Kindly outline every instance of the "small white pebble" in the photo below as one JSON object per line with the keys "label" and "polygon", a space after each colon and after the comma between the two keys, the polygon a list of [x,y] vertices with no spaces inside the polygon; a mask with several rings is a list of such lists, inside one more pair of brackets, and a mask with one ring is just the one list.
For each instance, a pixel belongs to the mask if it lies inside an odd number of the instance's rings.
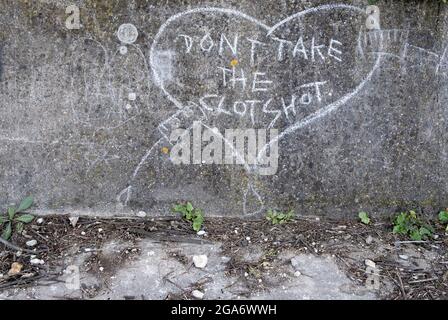
{"label": "small white pebble", "polygon": [[198,290],[193,290],[195,291],[191,291],[193,292],[191,293],[194,298],[199,299],[203,299],[204,295],[204,293],[202,293],[202,292]]}
{"label": "small white pebble", "polygon": [[261,283],[262,283],[262,279],[259,279],[258,282]]}
{"label": "small white pebble", "polygon": [[205,268],[208,262],[208,257],[205,255],[196,255],[194,256],[193,257],[193,262],[196,268],[202,269]]}
{"label": "small white pebble", "polygon": [[376,268],[376,263],[371,260],[367,259],[365,261],[365,265],[372,268]]}
{"label": "small white pebble", "polygon": [[250,237],[246,237],[246,240],[249,241],[252,239]]}
{"label": "small white pebble", "polygon": [[145,218],[147,215],[148,214],[144,211],[139,211],[136,215],[138,216],[136,217]]}
{"label": "small white pebble", "polygon": [[300,277],[301,276],[301,272],[299,271],[295,271],[294,276],[296,277]]}
{"label": "small white pebble", "polygon": [[201,230],[197,232],[198,237],[199,236],[202,236],[206,234],[207,233],[203,230]]}
{"label": "small white pebble", "polygon": [[221,260],[225,263],[229,262],[231,259],[231,258],[224,256],[220,258],[222,259]]}
{"label": "small white pebble", "polygon": [[44,260],[38,259],[31,259],[30,262],[31,264],[36,265],[43,265],[45,263]]}
{"label": "small white pebble", "polygon": [[101,272],[105,271],[104,270],[104,267],[100,267],[99,270]]}
{"label": "small white pebble", "polygon": [[244,274],[245,277],[248,277],[249,275],[246,271]]}
{"label": "small white pebble", "polygon": [[70,223],[71,224],[73,228],[75,228],[79,219],[79,217],[78,216],[75,216],[67,218],[69,219]]}
{"label": "small white pebble", "polygon": [[22,251],[17,251],[16,254],[17,257],[20,257],[22,255]]}
{"label": "small white pebble", "polygon": [[36,245],[37,245],[37,240],[33,240],[35,239],[28,241],[27,240],[26,244],[28,247],[32,247]]}
{"label": "small white pebble", "polygon": [[409,256],[405,255],[399,255],[399,258],[403,260],[408,260],[409,258]]}
{"label": "small white pebble", "polygon": [[87,234],[83,231],[82,230],[81,235],[85,235]]}
{"label": "small white pebble", "polygon": [[43,218],[38,218],[36,222],[38,223],[36,224],[41,224],[45,221],[44,220]]}
{"label": "small white pebble", "polygon": [[100,228],[99,227],[98,232],[103,232],[103,230],[104,229]]}

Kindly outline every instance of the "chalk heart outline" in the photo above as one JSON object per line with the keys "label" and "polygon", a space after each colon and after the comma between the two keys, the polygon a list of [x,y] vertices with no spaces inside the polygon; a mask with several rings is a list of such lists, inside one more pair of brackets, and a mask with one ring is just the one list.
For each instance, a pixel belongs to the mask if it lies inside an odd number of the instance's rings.
{"label": "chalk heart outline", "polygon": [[[168,91],[165,87],[163,82],[157,71],[155,59],[156,48],[167,27],[174,21],[189,15],[199,13],[218,13],[236,16],[247,20],[266,30],[266,36],[270,36],[280,27],[292,20],[303,17],[309,14],[313,14],[333,10],[341,10],[354,11],[367,16],[366,11],[358,7],[344,4],[329,4],[309,8],[287,17],[271,27],[252,17],[237,10],[214,7],[202,7],[193,9],[179,13],[169,18],[160,28],[154,39],[153,43],[150,49],[150,64],[154,77],[155,82],[173,104],[181,110],[184,106],[174,97]],[[381,55],[378,55],[376,60],[372,68],[369,72],[352,91],[347,93],[337,100],[323,107],[304,118],[297,121],[288,127],[275,138],[265,145],[259,152],[258,159],[266,152],[269,146],[299,129],[303,128],[337,110],[361,91],[370,80],[381,62]]]}

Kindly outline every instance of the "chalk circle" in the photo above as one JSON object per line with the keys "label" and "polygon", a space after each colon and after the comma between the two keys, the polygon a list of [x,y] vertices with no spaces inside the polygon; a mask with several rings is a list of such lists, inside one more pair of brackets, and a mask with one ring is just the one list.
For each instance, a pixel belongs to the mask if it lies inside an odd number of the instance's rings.
{"label": "chalk circle", "polygon": [[119,49],[120,54],[125,55],[127,54],[128,50],[126,46],[121,46]]}
{"label": "chalk circle", "polygon": [[137,40],[138,36],[138,31],[136,27],[132,24],[126,23],[128,24],[121,24],[117,32],[117,36],[119,40],[123,43],[127,44],[131,44],[135,42]]}

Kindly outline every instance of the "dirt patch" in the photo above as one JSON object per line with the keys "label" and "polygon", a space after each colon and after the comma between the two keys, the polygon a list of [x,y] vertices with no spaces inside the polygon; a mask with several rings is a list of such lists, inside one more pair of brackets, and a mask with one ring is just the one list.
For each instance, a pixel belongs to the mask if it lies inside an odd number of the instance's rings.
{"label": "dirt patch", "polygon": [[[40,224],[35,222],[27,227],[22,235],[14,235],[10,242],[25,249],[27,240],[34,239],[38,241],[33,253],[24,250],[20,252],[0,244],[0,290],[30,286],[38,280],[57,281],[65,269],[67,258],[84,253],[91,254],[84,262],[85,269],[99,278],[107,279],[140,254],[138,242],[145,237],[158,242],[207,243],[221,243],[222,254],[226,259],[226,271],[230,277],[238,277],[251,291],[264,290],[273,278],[280,282],[283,274],[276,274],[276,262],[280,256],[288,253],[333,256],[349,278],[359,285],[364,285],[368,280],[369,275],[366,271],[366,259],[374,263],[382,286],[377,292],[380,297],[386,299],[446,299],[448,290],[448,260],[447,251],[448,241],[441,226],[435,240],[419,242],[411,242],[392,234],[390,223],[383,221],[367,226],[355,221],[334,221],[311,218],[300,218],[284,225],[274,226],[265,220],[248,220],[221,218],[208,218],[205,225],[206,236],[197,236],[188,223],[178,219],[99,219],[80,217],[75,227],[71,225],[67,216],[46,216]],[[190,261],[179,252],[171,249],[169,256],[186,266]],[[120,241],[125,245],[116,252],[110,252],[106,245],[112,241]],[[7,275],[14,261],[24,266],[18,274]],[[84,288],[88,297],[93,297],[98,288]],[[31,264],[31,257],[45,261],[42,265]],[[187,290],[200,289],[204,284],[199,282]],[[166,298],[182,298],[183,294],[173,295]]]}

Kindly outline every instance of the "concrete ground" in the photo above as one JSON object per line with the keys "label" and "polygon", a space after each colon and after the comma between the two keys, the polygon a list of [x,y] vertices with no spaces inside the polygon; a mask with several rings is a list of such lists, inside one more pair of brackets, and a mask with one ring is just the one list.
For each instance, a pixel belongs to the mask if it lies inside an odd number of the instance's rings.
{"label": "concrete ground", "polygon": [[[20,289],[11,289],[0,293],[0,299],[165,299],[169,298],[195,299],[195,289],[204,294],[203,299],[370,299],[376,299],[375,293],[353,282],[339,268],[332,256],[316,256],[312,254],[297,254],[291,251],[284,252],[260,274],[245,273],[246,281],[241,280],[239,276],[226,274],[226,264],[230,260],[221,251],[220,244],[186,244],[160,243],[149,240],[142,240],[138,246],[122,241],[111,241],[98,250],[87,248],[81,253],[70,258],[65,261],[68,270],[79,268],[79,288],[76,288],[76,274],[65,274],[59,278],[60,282],[50,284],[43,282],[30,288]],[[249,262],[258,260],[262,252],[255,246],[249,250],[242,250],[243,258]],[[208,260],[204,269],[197,268],[192,261],[194,255],[206,255]],[[118,266],[113,263],[126,249],[130,258],[123,264]]]}

